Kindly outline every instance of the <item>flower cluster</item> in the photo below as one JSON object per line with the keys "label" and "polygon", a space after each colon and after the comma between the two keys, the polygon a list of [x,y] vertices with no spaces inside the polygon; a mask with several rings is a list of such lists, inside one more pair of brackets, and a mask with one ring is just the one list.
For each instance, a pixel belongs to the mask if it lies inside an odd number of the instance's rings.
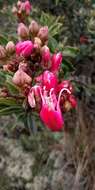
{"label": "flower cluster", "polygon": [[[47,26],[42,27],[35,21],[33,19],[29,26],[27,26],[23,23],[19,23],[18,27],[17,32],[19,39],[16,45],[10,40],[6,46],[7,47],[0,46],[0,60],[3,64],[3,70],[7,72],[12,72],[13,74],[12,82],[18,87],[20,96],[22,94],[27,103],[27,106],[33,111],[38,113],[41,119],[47,127],[53,131],[61,131],[64,125],[63,113],[71,109],[76,107],[76,100],[73,94],[74,89],[70,81],[59,77],[63,57],[61,52],[56,52],[52,55],[48,46],[48,40],[49,34]],[[18,11],[25,11],[28,13],[30,13],[25,10],[30,10],[28,6],[28,1],[21,3],[19,0],[17,6],[19,7]],[[8,89],[4,88],[0,91],[0,96],[9,97]]]}

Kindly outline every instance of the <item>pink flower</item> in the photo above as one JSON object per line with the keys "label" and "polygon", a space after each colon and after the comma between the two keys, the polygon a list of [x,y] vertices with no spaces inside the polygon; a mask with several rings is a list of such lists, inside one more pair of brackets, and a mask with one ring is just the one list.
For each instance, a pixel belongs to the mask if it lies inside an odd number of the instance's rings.
{"label": "pink flower", "polygon": [[59,51],[59,53],[53,55],[51,61],[52,62],[51,65],[52,63],[51,70],[53,72],[57,72],[60,68],[60,66],[62,62],[62,55]]}
{"label": "pink flower", "polygon": [[30,41],[29,40],[22,42],[18,42],[16,46],[16,53],[17,55],[21,55],[25,57],[26,57],[30,56],[33,50],[33,43]]}
{"label": "pink flower", "polygon": [[52,129],[50,130],[57,132],[55,131],[59,131],[63,128],[64,122],[60,108],[59,103],[59,99],[57,102],[56,96],[53,89],[52,90],[51,88],[50,93],[48,97],[46,90],[43,95],[41,93],[42,101],[42,108],[40,114],[40,116],[42,120],[47,127],[47,128]]}
{"label": "pink flower", "polygon": [[41,87],[38,85],[36,85],[32,87],[29,92],[28,97],[28,102],[31,107],[31,108],[35,108],[36,106],[36,100],[40,97],[40,93]]}

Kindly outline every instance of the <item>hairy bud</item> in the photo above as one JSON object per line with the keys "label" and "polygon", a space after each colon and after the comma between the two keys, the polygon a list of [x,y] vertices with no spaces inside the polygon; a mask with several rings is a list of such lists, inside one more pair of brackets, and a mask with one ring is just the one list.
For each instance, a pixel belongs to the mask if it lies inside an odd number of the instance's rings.
{"label": "hairy bud", "polygon": [[34,47],[35,51],[39,52],[41,48],[42,44],[42,40],[41,42],[40,38],[36,37],[34,39]]}
{"label": "hairy bud", "polygon": [[42,59],[42,63],[41,63],[43,67],[44,68],[48,68],[46,69],[50,68],[50,61],[51,57],[49,48],[45,45],[41,48]]}
{"label": "hairy bud", "polygon": [[29,35],[29,31],[25,24],[21,23],[20,23],[17,30],[18,36],[20,36],[20,38],[24,39],[28,37]]}
{"label": "hairy bud", "polygon": [[45,27],[41,27],[38,33],[37,37],[38,37],[44,42],[48,40],[48,27],[46,25]]}
{"label": "hairy bud", "polygon": [[11,54],[15,52],[15,44],[11,41],[9,41],[6,46],[6,49],[7,53]]}
{"label": "hairy bud", "polygon": [[33,20],[29,26],[29,30],[30,34],[33,34],[31,35],[36,36],[39,30],[39,26],[37,22]]}
{"label": "hairy bud", "polygon": [[32,78],[26,73],[21,69],[19,69],[14,75],[12,80],[14,84],[16,84],[18,86],[22,86],[26,84],[31,84]]}

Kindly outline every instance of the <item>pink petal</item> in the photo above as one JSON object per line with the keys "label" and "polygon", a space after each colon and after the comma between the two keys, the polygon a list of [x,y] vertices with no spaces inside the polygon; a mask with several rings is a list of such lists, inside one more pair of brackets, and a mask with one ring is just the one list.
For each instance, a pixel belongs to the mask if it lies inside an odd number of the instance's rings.
{"label": "pink petal", "polygon": [[52,130],[53,131],[60,131],[62,128],[64,123],[63,120],[61,113],[62,112],[54,111],[55,110],[50,110],[47,106],[43,106],[41,112],[40,111],[40,116],[42,120],[48,128]]}

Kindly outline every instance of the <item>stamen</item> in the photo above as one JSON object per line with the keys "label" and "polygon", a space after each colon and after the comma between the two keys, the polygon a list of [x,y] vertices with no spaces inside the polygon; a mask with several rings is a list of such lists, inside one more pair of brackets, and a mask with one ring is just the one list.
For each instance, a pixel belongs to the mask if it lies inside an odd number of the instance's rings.
{"label": "stamen", "polygon": [[45,100],[43,94],[42,96],[42,92],[40,88],[39,91],[40,89],[40,94],[42,101],[43,104],[45,104]]}
{"label": "stamen", "polygon": [[54,90],[54,88],[51,88],[50,93],[50,97],[52,97],[52,93]]}
{"label": "stamen", "polygon": [[57,104],[58,107],[60,103],[60,99],[63,92],[66,91],[70,94],[71,94],[70,90],[66,88],[64,88],[60,91]]}

